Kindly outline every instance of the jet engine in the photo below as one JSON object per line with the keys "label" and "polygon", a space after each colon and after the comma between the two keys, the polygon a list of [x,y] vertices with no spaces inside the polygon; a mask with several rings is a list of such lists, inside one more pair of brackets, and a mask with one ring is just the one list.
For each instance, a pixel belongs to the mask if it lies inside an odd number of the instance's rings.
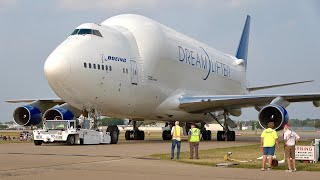
{"label": "jet engine", "polygon": [[75,113],[78,114],[79,114],[78,110],[74,108],[66,103],[60,106],[54,107],[50,109],[49,109],[44,113],[43,118],[45,118],[47,120],[52,120],[56,119],[60,120],[71,120],[76,118]]}
{"label": "jet engine", "polygon": [[25,126],[38,125],[42,120],[42,114],[38,107],[36,107],[32,105],[26,105],[24,106],[23,106],[16,108],[13,114],[14,120],[17,124]]}
{"label": "jet engine", "polygon": [[266,129],[267,127],[268,122],[274,122],[275,128],[275,130],[279,130],[283,129],[283,126],[288,123],[289,117],[287,112],[285,108],[279,105],[275,104],[269,104],[261,109],[259,113],[259,120],[260,126]]}

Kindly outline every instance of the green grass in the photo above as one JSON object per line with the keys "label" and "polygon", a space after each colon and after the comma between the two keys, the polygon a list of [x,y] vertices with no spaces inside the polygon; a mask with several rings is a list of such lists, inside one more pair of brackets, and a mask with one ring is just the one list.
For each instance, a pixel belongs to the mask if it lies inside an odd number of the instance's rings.
{"label": "green grass", "polygon": [[[202,150],[199,151],[199,155],[200,159],[189,159],[189,152],[181,152],[181,160],[174,160],[178,162],[193,164],[211,166],[216,166],[216,164],[224,162],[228,162],[229,161],[224,161],[224,157],[227,152],[232,152],[231,158],[236,160],[243,161],[250,161],[248,162],[241,162],[237,165],[231,167],[239,168],[260,169],[261,167],[262,161],[256,159],[261,156],[260,144],[254,144],[256,145],[241,146],[237,147],[221,148]],[[300,171],[320,171],[320,163],[303,163],[297,160],[297,169]],[[277,160],[282,160],[284,157],[284,152],[283,147],[278,148],[280,149],[276,149]],[[171,160],[168,152],[167,154],[155,154],[150,156],[166,160]],[[287,169],[287,164],[280,164],[276,167],[273,168],[276,170],[283,170]],[[298,145],[310,145],[310,142],[299,142]],[[200,148],[201,150],[201,143]]]}

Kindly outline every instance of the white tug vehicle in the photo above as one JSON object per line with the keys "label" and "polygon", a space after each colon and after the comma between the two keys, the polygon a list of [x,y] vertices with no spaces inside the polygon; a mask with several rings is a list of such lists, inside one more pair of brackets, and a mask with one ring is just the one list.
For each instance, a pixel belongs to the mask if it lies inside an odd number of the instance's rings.
{"label": "white tug vehicle", "polygon": [[92,128],[95,126],[90,126],[90,121],[87,121],[87,126],[83,126],[91,128],[80,128],[80,126],[76,126],[76,120],[46,120],[44,126],[43,124],[43,129],[39,130],[34,130],[33,132],[34,140],[34,144],[38,146],[44,143],[59,143],[57,142],[66,143],[69,145],[81,144],[117,144],[118,141],[119,131],[117,126],[108,126],[107,130],[96,129]]}

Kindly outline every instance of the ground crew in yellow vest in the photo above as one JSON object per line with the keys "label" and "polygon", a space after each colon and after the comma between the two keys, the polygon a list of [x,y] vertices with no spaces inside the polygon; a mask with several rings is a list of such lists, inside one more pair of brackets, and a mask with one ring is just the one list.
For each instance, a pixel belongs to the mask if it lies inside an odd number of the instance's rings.
{"label": "ground crew in yellow vest", "polygon": [[193,155],[195,150],[195,158],[198,159],[199,159],[198,153],[200,138],[201,140],[202,136],[200,129],[196,128],[195,124],[192,124],[188,134],[188,140],[190,148],[190,159],[193,159]]}
{"label": "ground crew in yellow vest", "polygon": [[174,154],[175,146],[177,146],[177,159],[180,159],[180,155],[181,141],[181,137],[183,136],[183,132],[182,127],[179,126],[179,121],[176,121],[175,123],[175,127],[174,125],[171,130],[172,140],[171,157],[171,159],[174,159]]}

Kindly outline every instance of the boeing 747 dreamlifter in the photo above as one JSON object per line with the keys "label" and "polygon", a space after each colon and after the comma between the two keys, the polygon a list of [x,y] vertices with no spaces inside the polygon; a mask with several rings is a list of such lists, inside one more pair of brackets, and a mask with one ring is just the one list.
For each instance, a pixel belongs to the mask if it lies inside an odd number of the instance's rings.
{"label": "boeing 747 dreamlifter", "polygon": [[[178,119],[187,129],[191,122],[200,123],[204,140],[211,140],[211,132],[205,129],[205,124],[216,121],[225,129],[217,133],[217,141],[228,140],[235,141],[235,133],[229,129],[236,125],[228,116],[241,116],[241,108],[254,107],[259,111],[259,123],[264,129],[269,121],[274,121],[276,129],[281,129],[288,121],[288,114],[285,108],[292,102],[311,101],[316,107],[320,107],[320,94],[258,94],[250,95],[248,92],[258,90],[294,84],[302,82],[256,87],[247,87],[246,77],[250,22],[250,16],[247,16],[238,49],[235,55],[226,54],[150,19],[140,15],[126,14],[112,17],[100,24],[90,23],[82,24],[76,28],[68,38],[63,42],[50,54],[45,63],[44,68],[45,75],[52,89],[62,99],[17,100],[7,101],[13,103],[24,102],[29,104],[17,108],[14,112],[14,119],[16,123],[27,126],[40,124],[43,119],[53,119],[57,117],[66,120],[75,119],[82,115],[89,118],[97,114],[121,118],[128,118],[134,126],[134,131],[126,131],[126,139],[144,139],[144,132],[139,130],[139,122],[148,121],[154,121],[165,122],[168,126]],[[115,126],[110,126],[111,142],[117,144],[119,132]],[[164,140],[171,139],[170,128],[164,130],[162,136]]]}

